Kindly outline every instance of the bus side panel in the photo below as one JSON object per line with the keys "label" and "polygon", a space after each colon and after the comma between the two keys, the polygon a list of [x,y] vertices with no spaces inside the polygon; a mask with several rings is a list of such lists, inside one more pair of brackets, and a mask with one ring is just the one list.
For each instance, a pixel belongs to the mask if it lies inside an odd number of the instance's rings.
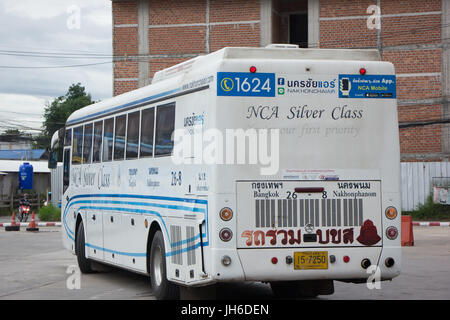
{"label": "bus side panel", "polygon": [[115,211],[106,211],[106,210],[102,212],[103,218],[103,226],[104,224],[103,233],[104,247],[105,249],[104,258],[107,262],[118,265],[122,264],[124,258],[122,252],[124,252],[123,243],[123,237],[125,234],[123,230],[122,223],[122,213]]}
{"label": "bus side panel", "polygon": [[102,260],[104,259],[103,242],[103,230],[102,213],[92,210],[85,210],[83,215],[85,218],[84,223],[86,235],[86,252],[87,256],[93,258]]}
{"label": "bus side panel", "polygon": [[[122,262],[125,267],[136,269],[142,272],[146,272],[147,268],[146,263],[146,246],[148,234],[148,228],[145,227],[145,219],[149,220],[145,216],[138,214],[122,214],[122,228],[126,237],[126,241],[123,242],[124,251],[129,253],[129,255],[125,255]],[[152,224],[147,221],[147,226]]]}

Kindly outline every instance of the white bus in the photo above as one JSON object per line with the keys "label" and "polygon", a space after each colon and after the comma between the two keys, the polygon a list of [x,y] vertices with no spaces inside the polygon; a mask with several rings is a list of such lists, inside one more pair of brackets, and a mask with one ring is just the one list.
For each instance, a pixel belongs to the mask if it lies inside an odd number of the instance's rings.
{"label": "white bus", "polygon": [[274,294],[281,296],[314,296],[334,293],[333,280],[364,283],[371,275],[380,280],[394,279],[401,271],[399,165],[399,141],[394,67],[390,62],[381,62],[377,50],[355,50],[300,49],[293,46],[272,45],[266,48],[224,48],[214,53],[193,59],[156,73],[151,85],[88,106],[73,113],[66,122],[63,154],[62,239],[65,247],[76,254],[81,272],[92,271],[92,262],[100,262],[148,275],[155,295],[158,299],[177,298],[180,286],[206,286],[220,282],[259,281],[270,283]]}

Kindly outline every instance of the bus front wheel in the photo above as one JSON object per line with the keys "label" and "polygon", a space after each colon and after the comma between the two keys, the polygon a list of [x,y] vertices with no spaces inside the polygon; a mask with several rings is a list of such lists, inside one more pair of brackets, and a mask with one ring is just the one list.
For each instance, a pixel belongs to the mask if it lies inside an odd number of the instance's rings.
{"label": "bus front wheel", "polygon": [[167,280],[166,269],[166,255],[163,236],[161,231],[157,231],[154,236],[151,247],[150,254],[150,272],[151,284],[153,292],[155,296],[159,300],[172,300],[179,299],[179,287],[172,283]]}
{"label": "bus front wheel", "polygon": [[78,264],[79,268],[82,273],[93,273],[93,271],[90,260],[86,258],[85,251],[85,236],[83,223],[81,222],[78,229],[76,241],[76,252]]}

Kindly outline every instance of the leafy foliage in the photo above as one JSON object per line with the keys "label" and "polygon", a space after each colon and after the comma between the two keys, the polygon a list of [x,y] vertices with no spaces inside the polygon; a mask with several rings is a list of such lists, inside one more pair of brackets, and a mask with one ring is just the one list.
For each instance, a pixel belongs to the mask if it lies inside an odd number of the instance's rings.
{"label": "leafy foliage", "polygon": [[70,86],[66,94],[55,99],[51,103],[47,103],[44,113],[43,133],[37,137],[34,142],[34,148],[49,148],[52,135],[58,130],[64,126],[67,119],[73,112],[77,110],[93,103],[91,96],[85,92],[85,88],[79,83]]}
{"label": "leafy foliage", "polygon": [[416,210],[401,213],[404,215],[411,215],[415,219],[419,220],[438,221],[446,221],[450,220],[450,205],[445,205],[434,202],[431,195],[429,195],[426,200],[424,204],[419,205]]}
{"label": "leafy foliage", "polygon": [[61,209],[55,207],[51,204],[46,205],[48,206],[44,206],[40,208],[38,213],[40,222],[41,221],[60,221],[61,219]]}

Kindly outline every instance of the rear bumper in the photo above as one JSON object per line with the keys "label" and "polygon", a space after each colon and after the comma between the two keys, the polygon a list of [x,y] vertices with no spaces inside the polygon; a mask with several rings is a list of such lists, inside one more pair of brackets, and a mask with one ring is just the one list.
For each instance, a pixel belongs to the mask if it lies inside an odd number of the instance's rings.
{"label": "rear bumper", "polygon": [[[362,248],[330,248],[310,249],[306,248],[272,249],[264,249],[214,250],[216,270],[214,270],[213,277],[216,281],[282,281],[328,279],[338,280],[355,279],[366,279],[371,276],[381,280],[391,279],[400,274],[401,266],[401,248],[393,247],[364,247]],[[328,251],[328,256],[333,255],[337,258],[334,263],[328,262],[328,269],[318,270],[294,270],[293,264],[286,264],[286,256],[293,256],[295,251]],[[372,269],[364,269],[361,265],[361,261],[366,258],[374,265],[379,267]],[[223,255],[227,255],[231,257],[232,261],[231,265],[227,267],[223,266],[220,261]],[[395,262],[393,266],[388,268],[384,263],[387,257],[393,258]],[[350,256],[350,260],[347,264],[342,260],[345,255]],[[276,257],[278,261],[277,265],[271,262],[272,257]]]}

